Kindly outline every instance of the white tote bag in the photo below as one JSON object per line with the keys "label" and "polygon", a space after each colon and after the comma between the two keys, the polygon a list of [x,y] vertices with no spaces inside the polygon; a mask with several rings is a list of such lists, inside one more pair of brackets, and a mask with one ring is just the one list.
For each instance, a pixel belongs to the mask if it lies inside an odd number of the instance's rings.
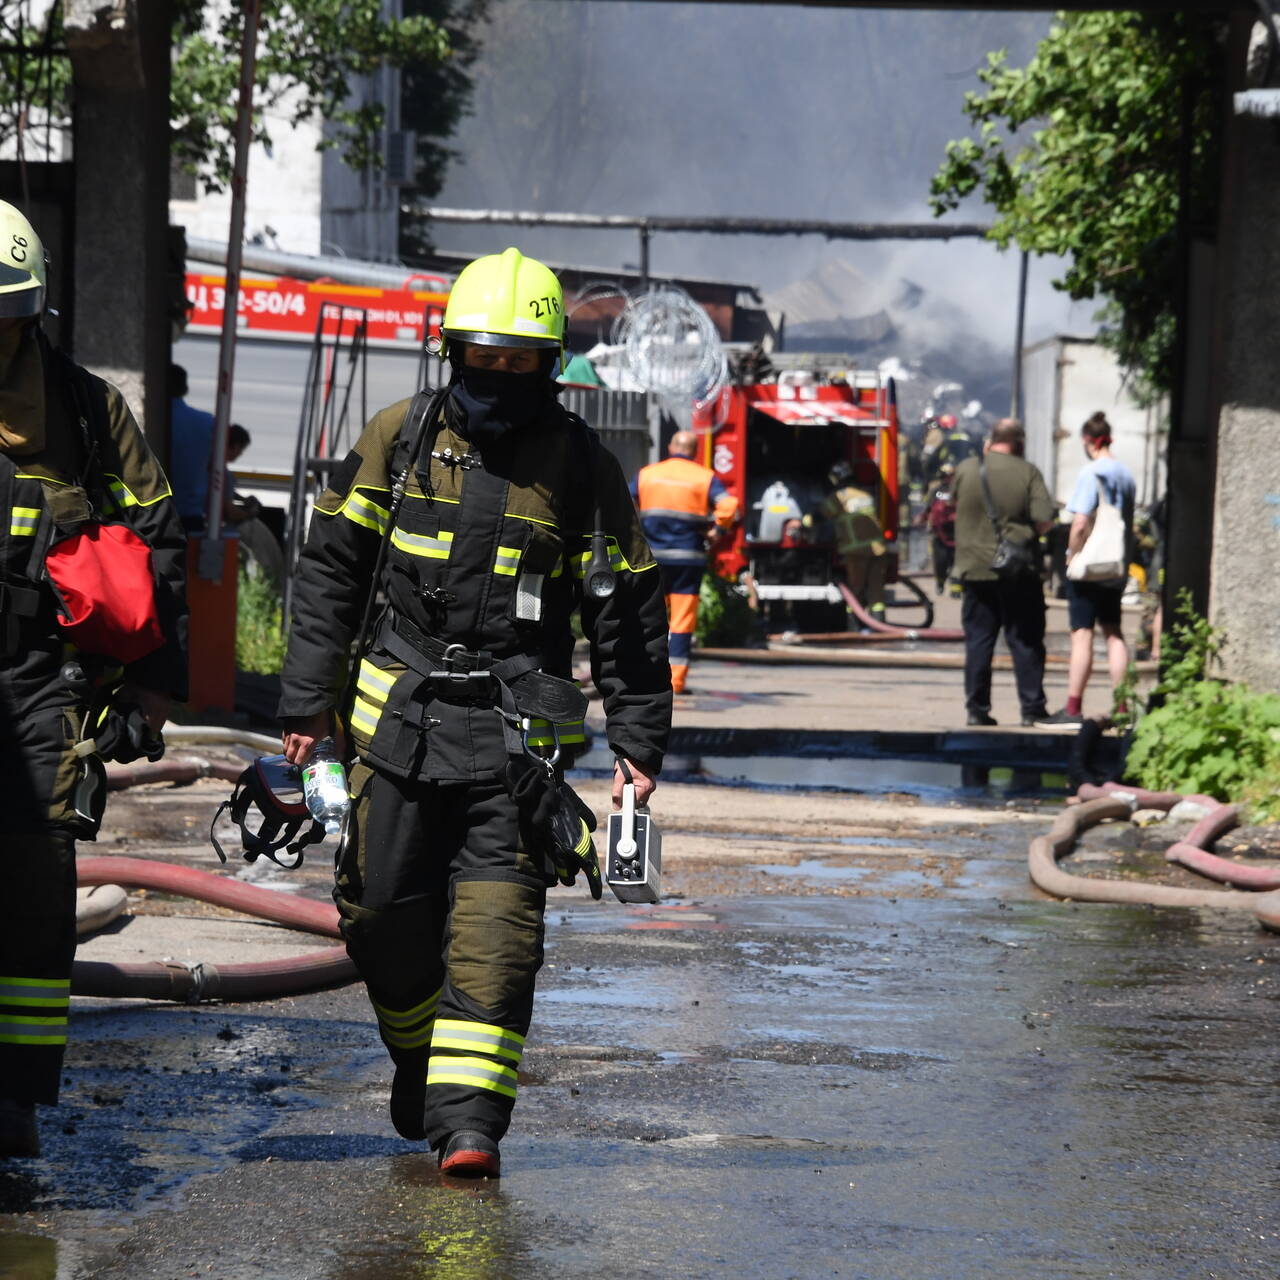
{"label": "white tote bag", "polygon": [[1106,581],[1123,583],[1127,577],[1126,534],[1122,511],[1109,501],[1100,479],[1095,475],[1098,498],[1092,529],[1083,547],[1072,557],[1067,566],[1066,576],[1073,581]]}

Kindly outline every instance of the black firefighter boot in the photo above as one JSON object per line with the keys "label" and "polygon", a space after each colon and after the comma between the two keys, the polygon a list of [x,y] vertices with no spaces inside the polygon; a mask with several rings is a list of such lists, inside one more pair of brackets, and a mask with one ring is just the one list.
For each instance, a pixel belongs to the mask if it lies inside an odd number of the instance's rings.
{"label": "black firefighter boot", "polygon": [[35,1104],[0,1097],[0,1159],[13,1158],[34,1158],[41,1155],[35,1109]]}
{"label": "black firefighter boot", "polygon": [[394,1050],[392,1055],[395,1068],[390,1097],[390,1116],[396,1132],[402,1137],[412,1141],[421,1141],[426,1138],[425,1109],[426,1077],[429,1053],[426,1048],[412,1050]]}
{"label": "black firefighter boot", "polygon": [[498,1143],[481,1132],[470,1130],[459,1130],[450,1135],[439,1148],[439,1166],[441,1171],[456,1177],[469,1178],[496,1178],[500,1176],[500,1157]]}

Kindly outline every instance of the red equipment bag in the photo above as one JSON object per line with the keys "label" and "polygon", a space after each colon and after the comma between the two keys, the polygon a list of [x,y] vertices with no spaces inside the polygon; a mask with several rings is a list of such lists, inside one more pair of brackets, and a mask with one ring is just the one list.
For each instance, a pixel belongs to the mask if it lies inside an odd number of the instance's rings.
{"label": "red equipment bag", "polygon": [[45,568],[60,605],[59,623],[64,639],[83,652],[108,657],[126,665],[144,657],[164,645],[164,635],[158,617],[151,550],[139,536],[125,525],[89,523],[52,546],[45,556]]}

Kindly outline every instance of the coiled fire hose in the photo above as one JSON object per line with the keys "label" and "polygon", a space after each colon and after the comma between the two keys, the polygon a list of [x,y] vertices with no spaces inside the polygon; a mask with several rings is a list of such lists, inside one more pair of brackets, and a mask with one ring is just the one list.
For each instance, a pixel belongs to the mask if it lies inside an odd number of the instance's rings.
{"label": "coiled fire hose", "polygon": [[[853,592],[843,580],[838,580],[836,584],[849,610],[862,625],[877,633],[901,639],[947,641],[960,641],[964,639],[963,629],[929,627],[918,629],[897,627],[877,619],[865,610]],[[902,579],[918,594],[922,594],[910,579]]]}
{"label": "coiled fire hose", "polygon": [[[236,1001],[269,999],[354,982],[358,975],[343,947],[326,948],[272,961],[218,965],[208,962],[164,961],[129,963],[76,960],[72,971],[72,994],[88,996],[169,1000],[191,1003],[217,999]],[[333,906],[258,888],[226,876],[141,858],[108,856],[77,858],[77,884],[82,887],[110,885],[176,894],[321,936],[339,938],[338,913]],[[144,783],[188,783],[207,776],[235,782],[244,765],[193,758],[178,759],[107,768],[109,790],[119,790]],[[269,751],[279,748],[274,739],[232,729],[167,726],[164,734],[169,742],[241,745]]]}
{"label": "coiled fire hose", "polygon": [[[1250,910],[1267,929],[1280,930],[1280,877],[1273,869],[1244,867],[1207,851],[1205,847],[1240,823],[1240,809],[1207,797],[1148,791],[1113,782],[1097,786],[1086,784],[1078,790],[1079,801],[1059,814],[1048,834],[1032,839],[1028,854],[1028,872],[1033,883],[1052,896],[1081,901]],[[1166,859],[1228,884],[1252,885],[1270,892],[1251,892],[1229,889],[1197,889],[1097,879],[1065,872],[1056,864],[1072,851],[1080,833],[1104,821],[1129,817],[1140,807],[1167,811],[1186,798],[1211,807],[1208,815],[1195,824],[1185,839],[1166,850]]]}
{"label": "coiled fire hose", "polygon": [[[344,948],[328,948],[274,961],[224,965],[170,961],[129,964],[76,960],[72,976],[72,993],[77,995],[149,998],[186,1001],[267,999],[355,981],[357,973]],[[222,875],[133,857],[92,857],[77,859],[77,881],[81,886],[111,884],[177,894],[322,936],[339,937],[337,909],[331,905],[291,897],[251,886]]]}

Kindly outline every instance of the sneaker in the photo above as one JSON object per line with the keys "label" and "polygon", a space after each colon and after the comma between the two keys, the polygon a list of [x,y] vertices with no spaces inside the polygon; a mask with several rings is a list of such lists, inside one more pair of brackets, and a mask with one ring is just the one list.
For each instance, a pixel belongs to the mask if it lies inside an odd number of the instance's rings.
{"label": "sneaker", "polygon": [[390,1116],[395,1130],[401,1137],[413,1141],[422,1141],[427,1137],[424,1120],[426,1089],[426,1061],[397,1065],[393,1078],[390,1100]]}
{"label": "sneaker", "polygon": [[967,725],[971,726],[992,727],[997,725],[998,721],[988,713],[978,712],[969,712],[967,718]]}
{"label": "sneaker", "polygon": [[1040,721],[1046,719],[1048,713],[1046,708],[1042,708],[1039,712],[1033,713],[1023,713],[1020,724],[1024,727],[1036,727]]}
{"label": "sneaker", "polygon": [[441,1172],[463,1178],[500,1177],[500,1159],[498,1143],[482,1133],[464,1130],[453,1133],[440,1147],[439,1166]]}
{"label": "sneaker", "polygon": [[0,1159],[13,1158],[36,1158],[41,1154],[36,1119],[35,1104],[0,1098]]}
{"label": "sneaker", "polygon": [[1052,714],[1039,717],[1034,721],[1037,727],[1053,728],[1070,727],[1077,727],[1083,724],[1083,714],[1069,712],[1064,708]]}

